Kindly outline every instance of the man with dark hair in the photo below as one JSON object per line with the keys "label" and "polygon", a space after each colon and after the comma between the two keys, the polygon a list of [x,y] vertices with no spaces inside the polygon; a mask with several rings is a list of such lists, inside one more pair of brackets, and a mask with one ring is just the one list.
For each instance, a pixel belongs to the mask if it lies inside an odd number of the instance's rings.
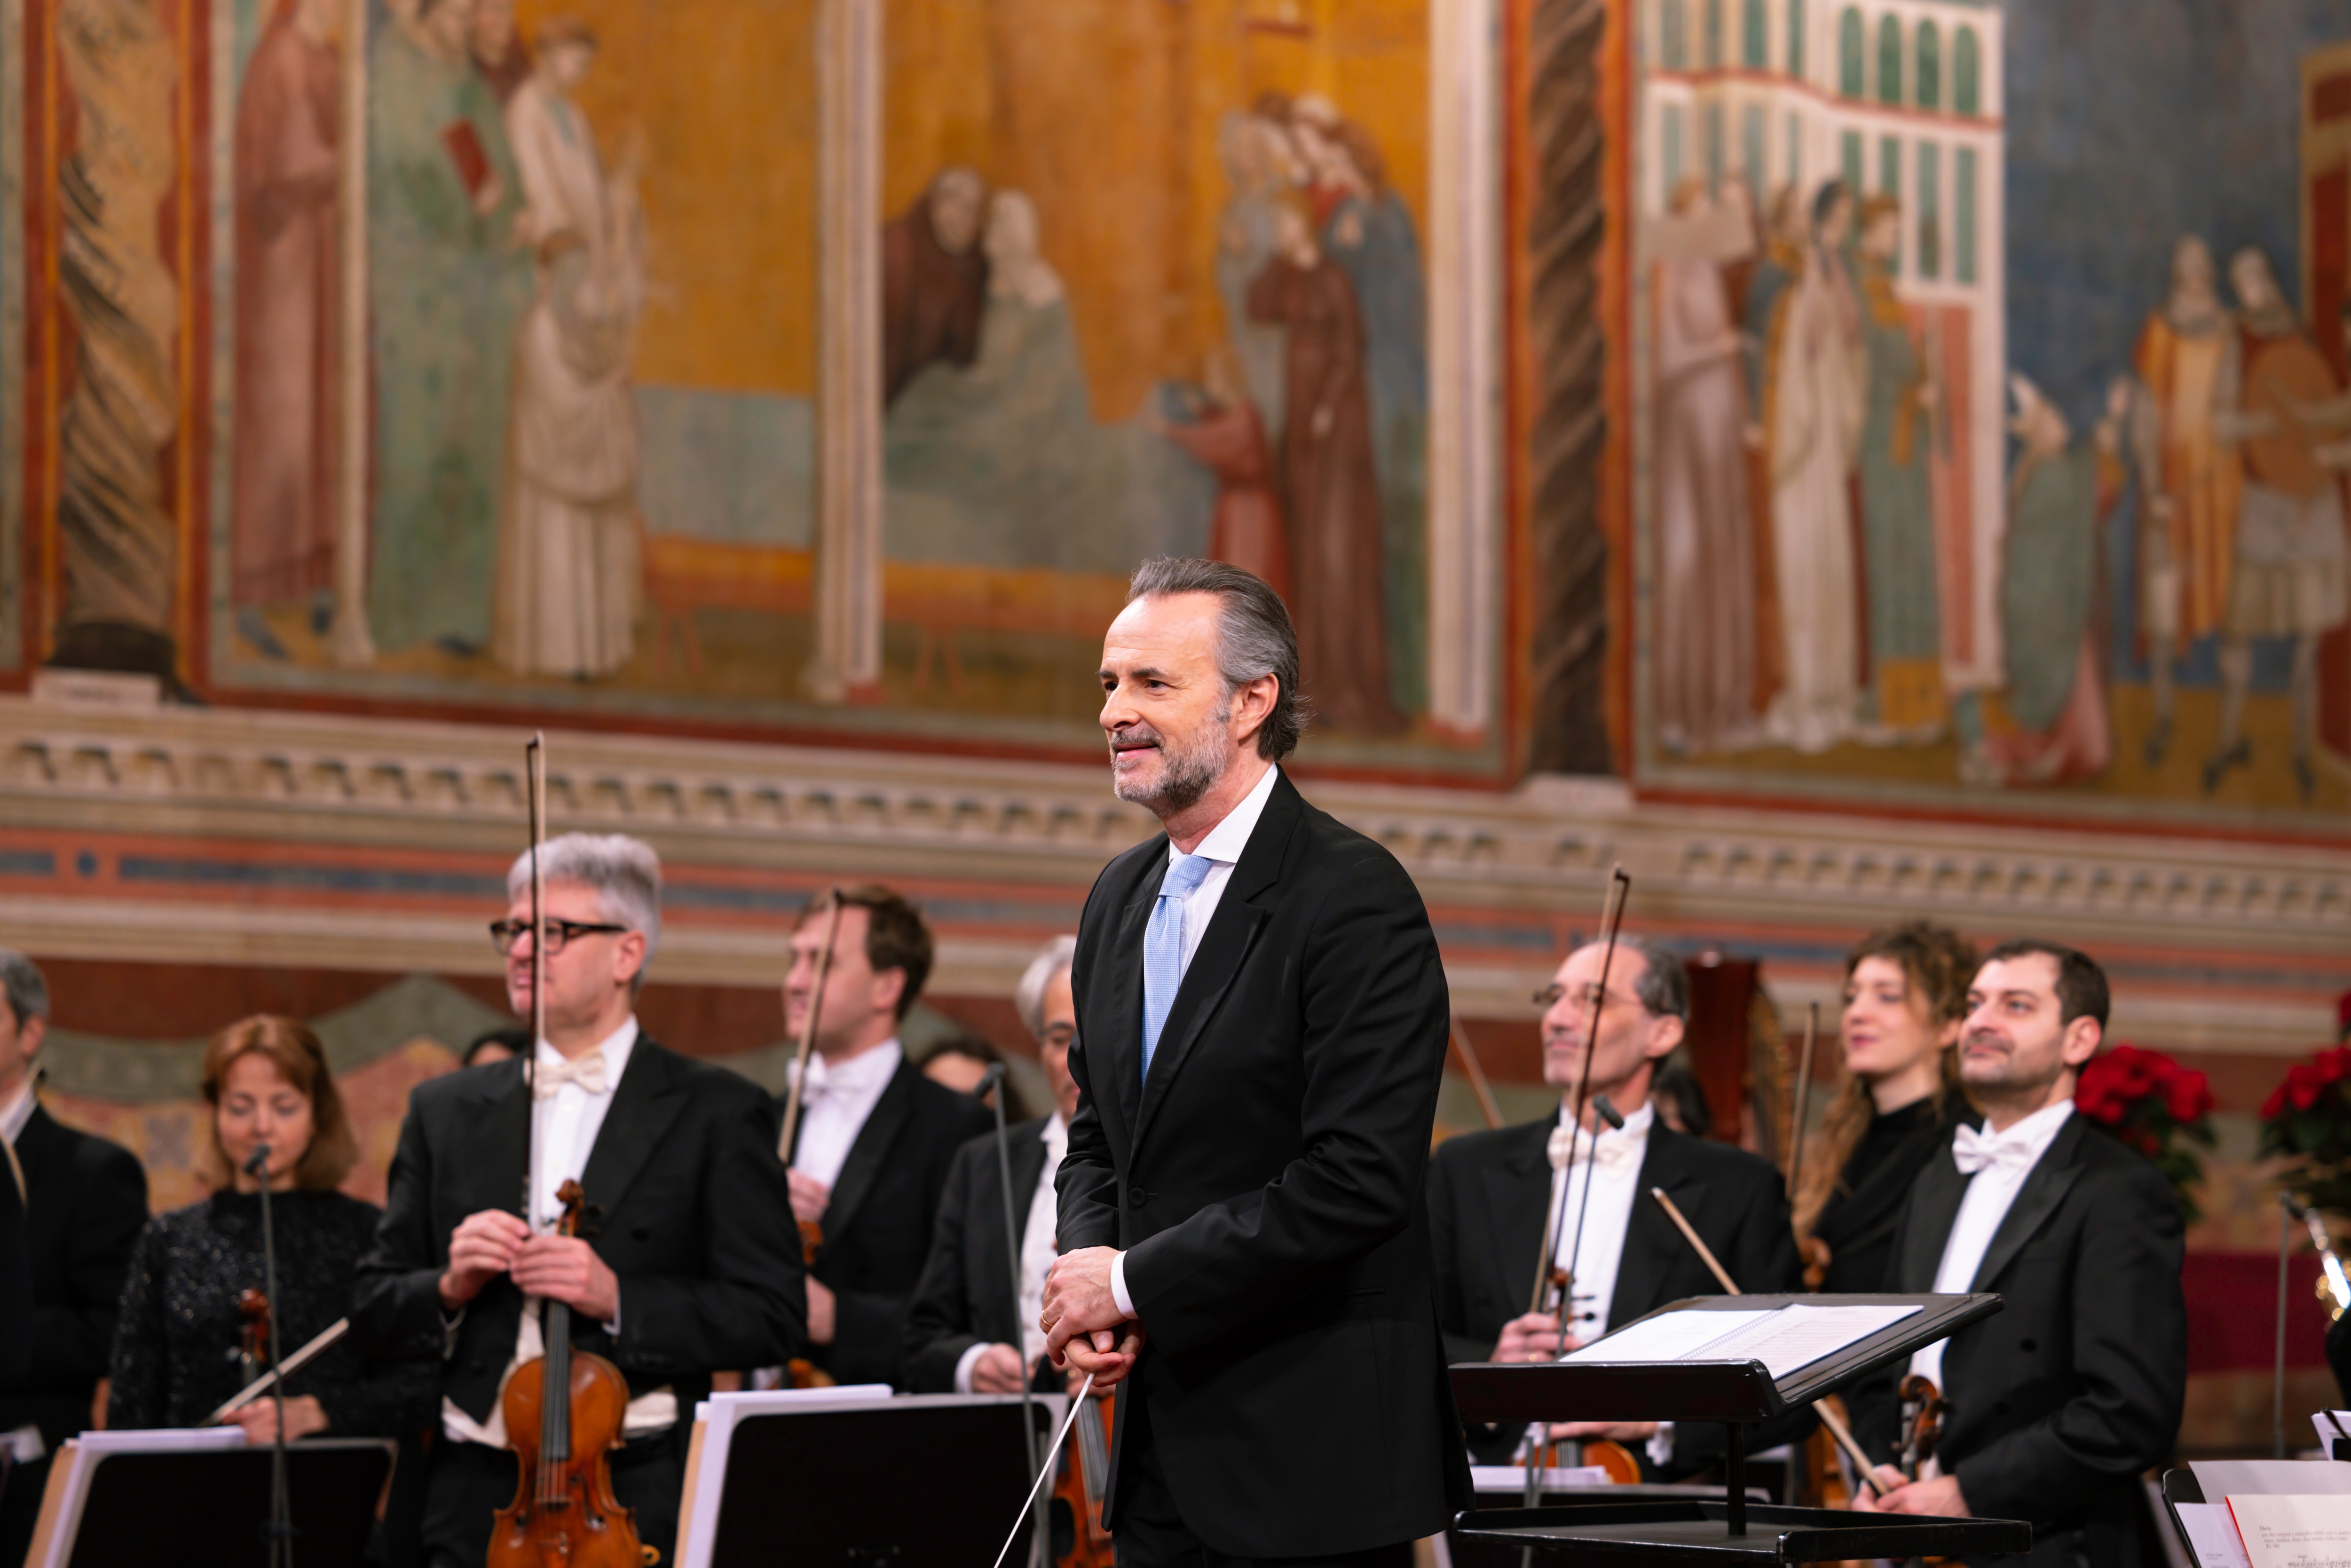
{"label": "man with dark hair", "polygon": [[[1679,957],[1660,945],[1629,933],[1620,938],[1601,989],[1604,946],[1591,943],[1571,953],[1541,993],[1544,1081],[1562,1092],[1559,1113],[1531,1124],[1449,1138],[1432,1157],[1427,1196],[1437,1270],[1438,1308],[1450,1361],[1547,1361],[1676,1299],[1720,1293],[1719,1282],[1647,1193],[1663,1187],[1746,1292],[1795,1291],[1802,1279],[1782,1176],[1766,1160],[1731,1145],[1678,1133],[1660,1118],[1656,1077],[1683,1042],[1691,1004],[1687,974]],[[1719,1427],[1646,1421],[1562,1425],[1554,1437],[1626,1442],[1666,1475],[1686,1473],[1720,1452]],[[1575,1280],[1566,1313],[1525,1311],[1548,1235],[1554,1264]],[[1625,1124],[1611,1130],[1588,1102],[1579,1131],[1570,1131],[1587,1049],[1591,1053],[1590,1099],[1607,1098]],[[1524,1434],[1504,1428],[1472,1433],[1482,1457],[1507,1458]]]}
{"label": "man with dark hair", "polygon": [[[2108,992],[2104,974],[2087,956],[2055,943],[2019,940],[1991,950],[1970,988],[1959,1075],[1986,1125],[1959,1125],[1918,1177],[1905,1210],[1888,1289],[1907,1292],[1999,1292],[2003,1312],[1917,1354],[1907,1368],[1938,1384],[1952,1406],[1933,1463],[1915,1482],[1881,1465],[1887,1495],[1856,1506],[1912,1513],[2030,1520],[2036,1540],[2027,1563],[2058,1568],[2132,1564],[2161,1554],[2139,1535],[2146,1521],[2139,1475],[2168,1455],[2181,1417],[2186,1371],[2182,1216],[2168,1183],[2144,1157],[2073,1114],[2076,1075],[2102,1044]],[[1876,1456],[1893,1453],[1896,1435],[1882,1425],[1859,1436]]]}
{"label": "man with dark hair", "polygon": [[[146,1179],[137,1157],[112,1142],[67,1127],[48,1115],[38,1102],[37,1056],[44,1039],[50,1001],[42,972],[24,955],[0,947],[0,1134],[11,1144],[24,1176],[24,1237],[32,1309],[22,1375],[0,1386],[0,1442],[12,1448],[15,1461],[0,1500],[0,1563],[20,1563],[29,1547],[52,1455],[59,1442],[89,1426],[95,1384],[107,1374],[120,1295],[135,1242],[148,1218]],[[0,1183],[14,1181],[0,1168]]]}
{"label": "man with dark hair", "polygon": [[788,1164],[793,1216],[818,1237],[808,1280],[810,1360],[841,1383],[900,1383],[907,1306],[922,1273],[950,1165],[959,1145],[992,1126],[992,1116],[981,1104],[924,1076],[899,1044],[898,1027],[917,998],[933,963],[933,940],[919,911],[893,890],[870,883],[829,892],[810,902],[792,939],[792,960],[783,991],[788,1033],[797,1040],[815,998],[817,968],[837,900],[840,918],[792,1146],[780,1151]]}
{"label": "man with dark hair", "polygon": [[[1409,1564],[1413,1548],[1470,1499],[1433,1301],[1423,1182],[1447,1036],[1447,987],[1436,941],[1415,884],[1387,850],[1306,803],[1275,764],[1297,738],[1296,643],[1281,601],[1249,574],[1211,562],[1148,561],[1105,639],[1100,674],[1114,792],[1150,810],[1166,830],[1112,861],[1086,900],[1071,970],[1078,1040],[1071,1072],[1082,1092],[1058,1175],[1060,1256],[1047,1279],[1040,1321],[1052,1362],[1120,1388],[1107,1515],[1123,1568],[1221,1562]],[[1306,1413],[1341,1442],[1300,1441]]]}

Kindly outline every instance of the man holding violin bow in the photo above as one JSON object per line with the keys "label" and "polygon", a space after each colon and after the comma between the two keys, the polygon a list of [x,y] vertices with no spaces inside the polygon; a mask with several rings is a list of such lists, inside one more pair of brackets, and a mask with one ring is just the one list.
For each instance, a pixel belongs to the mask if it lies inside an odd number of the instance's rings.
{"label": "man holding violin bow", "polygon": [[[442,1430],[430,1456],[423,1533],[428,1563],[482,1564],[496,1513],[517,1500],[517,1452],[534,1434],[509,1433],[501,1398],[511,1372],[542,1355],[540,1303],[568,1307],[572,1348],[610,1361],[627,1381],[621,1447],[608,1455],[612,1495],[633,1512],[637,1537],[666,1563],[674,1542],[683,1483],[686,1424],[716,1370],[779,1363],[801,1349],[805,1296],[773,1102],[747,1079],[667,1051],[638,1030],[632,1003],[660,936],[660,865],[651,848],[626,837],[569,834],[539,846],[545,925],[543,1032],[528,1078],[524,1059],[470,1068],[418,1085],[402,1129],[374,1250],[360,1263],[352,1326],[377,1353],[437,1360],[442,1365]],[[528,851],[509,874],[510,909],[492,927],[516,1012],[533,1012],[532,866]],[[586,1225],[579,1237],[552,1233],[569,1182],[584,1190]],[[532,1221],[516,1213],[527,1178]]]}

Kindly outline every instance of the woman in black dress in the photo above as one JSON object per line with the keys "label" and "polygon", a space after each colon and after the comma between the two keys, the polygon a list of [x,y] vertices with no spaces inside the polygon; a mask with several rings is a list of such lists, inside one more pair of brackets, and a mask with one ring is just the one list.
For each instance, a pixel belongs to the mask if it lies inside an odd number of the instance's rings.
{"label": "woman in black dress", "polygon": [[1794,1206],[1797,1234],[1812,1264],[1827,1252],[1819,1289],[1834,1293],[1886,1291],[1899,1216],[1910,1187],[1956,1122],[1972,1114],[1958,1085],[1956,1050],[1977,960],[1973,946],[1953,931],[1917,921],[1865,938],[1847,956],[1841,1030],[1843,1055],[1840,1081],[1815,1145],[1807,1151]]}
{"label": "woman in black dress", "polygon": [[[298,1020],[261,1014],[233,1025],[213,1039],[204,1058],[203,1092],[214,1110],[208,1173],[218,1187],[212,1197],[149,1221],[133,1254],[113,1350],[108,1424],[111,1428],[194,1427],[251,1379],[242,1354],[241,1291],[265,1290],[258,1178],[243,1173],[257,1145],[267,1144],[279,1291],[274,1300],[279,1349],[287,1355],[348,1312],[357,1261],[371,1243],[380,1209],[335,1190],[356,1159],[356,1143],[316,1035]],[[346,1337],[286,1382],[286,1436],[398,1437],[428,1426],[434,1410],[435,1368],[428,1362],[370,1363]],[[273,1440],[277,1403],[265,1397],[231,1417],[256,1445]]]}

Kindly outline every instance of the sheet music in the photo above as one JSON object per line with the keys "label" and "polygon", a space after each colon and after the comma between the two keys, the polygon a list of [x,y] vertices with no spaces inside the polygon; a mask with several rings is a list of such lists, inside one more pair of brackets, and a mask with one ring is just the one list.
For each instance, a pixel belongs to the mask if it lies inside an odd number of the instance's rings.
{"label": "sheet music", "polygon": [[1716,1358],[1698,1354],[1718,1341],[1777,1315],[1773,1309],[1746,1311],[1678,1311],[1642,1319],[1563,1357],[1570,1363],[1649,1363]]}
{"label": "sheet music", "polygon": [[1776,1381],[1924,1310],[1917,1305],[1817,1307],[1792,1303],[1769,1315],[1768,1321],[1727,1335],[1705,1346],[1701,1359],[1719,1360],[1751,1359],[1761,1362]]}
{"label": "sheet music", "polygon": [[1773,1311],[1681,1311],[1643,1320],[1564,1357],[1566,1361],[1589,1363],[1761,1361],[1775,1381],[1924,1310],[1917,1304],[1823,1307],[1794,1303]]}
{"label": "sheet music", "polygon": [[2230,1511],[2224,1503],[2177,1503],[2173,1504],[2198,1568],[2251,1568]]}
{"label": "sheet music", "polygon": [[2332,1490],[2323,1494],[2231,1494],[2225,1504],[2233,1520],[2251,1568],[2343,1568],[2351,1563],[2351,1498]]}

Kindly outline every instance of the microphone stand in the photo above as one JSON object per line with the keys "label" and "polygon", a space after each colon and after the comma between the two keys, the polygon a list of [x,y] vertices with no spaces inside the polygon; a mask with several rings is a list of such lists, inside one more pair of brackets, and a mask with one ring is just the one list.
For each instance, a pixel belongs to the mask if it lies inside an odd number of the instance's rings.
{"label": "microphone stand", "polygon": [[[266,1530],[270,1568],[293,1568],[292,1536],[286,1442],[284,1377],[275,1379],[270,1391],[276,1416],[272,1458],[270,1519]],[[267,1144],[257,1145],[244,1166],[246,1173],[258,1176],[265,1269],[265,1290],[270,1302],[267,1322],[270,1367],[280,1366],[278,1322],[283,1312],[277,1277],[271,1191],[273,1181],[267,1167],[272,1151]]]}
{"label": "microphone stand", "polygon": [[[1025,1350],[1026,1325],[1020,1320],[1022,1232],[1017,1223],[1012,1192],[1008,1140],[1002,1087],[1008,1071],[1001,1061],[990,1065],[974,1092],[977,1097],[992,1098],[995,1126],[994,1137],[999,1171],[1012,1294],[1016,1359],[1022,1368],[1019,1380],[1025,1453],[1035,1498],[1040,1468],[1029,1374]],[[1051,1562],[1050,1515],[1040,1498],[1033,1518],[1037,1540],[1034,1561],[1040,1564]]]}

